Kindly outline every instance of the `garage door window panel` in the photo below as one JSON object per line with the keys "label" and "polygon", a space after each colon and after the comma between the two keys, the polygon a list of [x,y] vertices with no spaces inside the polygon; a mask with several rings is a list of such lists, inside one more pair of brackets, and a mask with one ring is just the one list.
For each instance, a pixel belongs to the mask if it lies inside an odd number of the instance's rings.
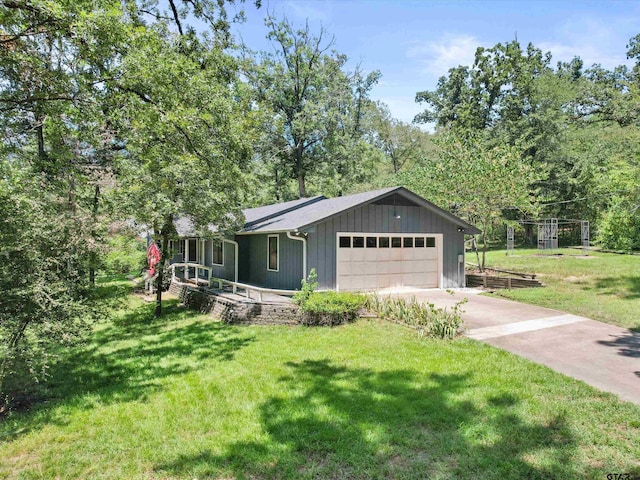
{"label": "garage door window panel", "polygon": [[415,237],[414,243],[416,248],[421,248],[425,247],[425,238],[423,237]]}

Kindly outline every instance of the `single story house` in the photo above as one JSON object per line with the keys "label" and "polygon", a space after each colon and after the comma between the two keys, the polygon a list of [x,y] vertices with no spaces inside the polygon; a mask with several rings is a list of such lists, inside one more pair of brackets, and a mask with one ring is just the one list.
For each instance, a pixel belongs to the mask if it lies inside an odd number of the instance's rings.
{"label": "single story house", "polygon": [[300,289],[302,279],[314,268],[317,274],[318,288],[345,291],[370,290],[403,286],[426,288],[464,287],[464,235],[480,233],[478,229],[403,187],[394,187],[334,198],[319,196],[244,210],[245,224],[240,231],[221,240],[196,238],[190,223],[185,217],[175,222],[179,239],[171,242],[174,263],[184,262],[204,266],[212,277],[268,288],[291,290]]}

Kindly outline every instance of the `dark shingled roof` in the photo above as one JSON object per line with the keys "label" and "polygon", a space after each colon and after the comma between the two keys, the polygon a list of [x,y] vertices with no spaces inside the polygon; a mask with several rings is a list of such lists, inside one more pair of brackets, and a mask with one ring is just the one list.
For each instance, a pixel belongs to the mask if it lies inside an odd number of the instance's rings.
{"label": "dark shingled roof", "polygon": [[287,212],[318,201],[327,198],[323,196],[316,196],[309,198],[303,198],[287,202],[242,210],[246,221],[245,225],[254,224],[272,217],[283,214]]}
{"label": "dark shingled roof", "polygon": [[239,234],[247,233],[264,233],[303,230],[360,205],[369,203],[396,193],[408,199],[416,204],[426,208],[460,226],[469,234],[480,233],[476,228],[461,219],[431,203],[403,187],[390,187],[388,188],[351,195],[332,198],[322,197],[315,201],[290,210],[279,215],[275,215],[265,219],[246,224]]}
{"label": "dark shingled roof", "polygon": [[[428,209],[465,229],[465,233],[472,234],[481,233],[478,229],[452,214],[438,207],[403,187],[392,187],[383,189],[345,196],[332,198],[321,196],[300,199],[287,202],[242,210],[246,220],[244,227],[238,234],[269,233],[304,230],[360,205],[369,203],[394,194],[399,195],[418,205]],[[187,236],[195,234],[192,224],[189,219],[182,217],[175,222],[177,233],[181,236]],[[215,226],[209,226],[212,232],[216,231]]]}

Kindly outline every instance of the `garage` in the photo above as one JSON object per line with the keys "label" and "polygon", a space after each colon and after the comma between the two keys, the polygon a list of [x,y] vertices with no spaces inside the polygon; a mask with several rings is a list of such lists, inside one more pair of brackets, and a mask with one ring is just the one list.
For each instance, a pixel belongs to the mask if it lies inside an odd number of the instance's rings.
{"label": "garage", "polygon": [[337,232],[337,269],[337,290],[346,291],[373,290],[387,288],[405,287],[428,288],[437,288],[441,285],[442,262],[442,234],[408,233],[353,233]]}

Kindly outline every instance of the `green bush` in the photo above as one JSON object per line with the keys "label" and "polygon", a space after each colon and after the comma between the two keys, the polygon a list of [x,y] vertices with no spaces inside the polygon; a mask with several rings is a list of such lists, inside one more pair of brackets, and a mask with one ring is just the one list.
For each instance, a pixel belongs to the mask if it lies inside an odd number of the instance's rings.
{"label": "green bush", "polygon": [[136,236],[119,234],[109,238],[107,242],[108,243],[109,251],[106,256],[104,262],[107,273],[112,274],[139,273],[146,265],[146,243],[144,239]]}
{"label": "green bush", "polygon": [[302,279],[301,284],[301,290],[295,294],[293,298],[293,302],[301,306],[310,296],[314,292],[318,285],[317,280],[317,274],[315,268],[312,268],[307,278],[308,279]]}
{"label": "green bush", "polygon": [[303,324],[308,325],[325,325],[329,326],[341,324],[353,321],[358,317],[365,304],[366,299],[363,295],[346,292],[341,292],[328,291],[324,292],[310,292],[303,301],[297,301],[303,312]]}
{"label": "green bush", "polygon": [[403,323],[415,328],[419,336],[424,337],[450,339],[456,336],[464,323],[461,317],[462,306],[466,301],[457,302],[452,309],[442,308],[437,308],[434,304],[417,301],[415,297],[407,300],[401,298],[383,297],[373,295],[367,298],[366,307],[381,318]]}
{"label": "green bush", "polygon": [[603,247],[608,249],[628,251],[640,249],[640,218],[636,210],[621,202],[615,202],[603,214],[598,224],[598,229],[597,242]]}

